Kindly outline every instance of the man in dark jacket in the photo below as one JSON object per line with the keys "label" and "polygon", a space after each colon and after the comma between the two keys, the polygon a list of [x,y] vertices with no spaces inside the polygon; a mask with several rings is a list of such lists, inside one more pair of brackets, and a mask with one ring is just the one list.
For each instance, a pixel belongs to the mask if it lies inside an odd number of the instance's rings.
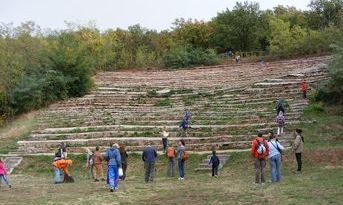
{"label": "man in dark jacket", "polygon": [[217,155],[216,156],[216,151],[214,151],[213,150],[212,155],[210,159],[209,164],[212,164],[212,177],[218,177],[218,170],[220,162],[220,161]]}
{"label": "man in dark jacket", "polygon": [[145,175],[145,181],[146,183],[151,182],[153,182],[155,167],[155,162],[157,155],[156,149],[150,145],[150,142],[149,145],[144,148],[142,155],[142,160],[144,161]]}

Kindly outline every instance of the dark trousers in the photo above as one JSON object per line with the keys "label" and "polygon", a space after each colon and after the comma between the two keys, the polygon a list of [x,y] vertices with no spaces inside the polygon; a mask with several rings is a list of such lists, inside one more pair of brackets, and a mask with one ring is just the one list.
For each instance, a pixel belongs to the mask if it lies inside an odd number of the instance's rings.
{"label": "dark trousers", "polygon": [[212,165],[212,176],[218,176],[218,169],[219,165]]}
{"label": "dark trousers", "polygon": [[295,153],[297,164],[298,166],[297,171],[301,171],[302,167],[302,160],[301,153]]}
{"label": "dark trousers", "polygon": [[178,159],[178,163],[179,177],[184,178],[184,161],[181,160],[183,159]]}
{"label": "dark trousers", "polygon": [[265,181],[265,174],[266,160],[264,159],[259,159],[255,158],[254,166],[255,168],[255,183],[264,183]]}
{"label": "dark trousers", "polygon": [[170,176],[170,172],[171,172],[171,176],[174,177],[175,173],[174,175],[174,166],[175,162],[174,164],[174,158],[168,158],[168,163],[167,172],[167,176]]}
{"label": "dark trousers", "polygon": [[303,98],[307,98],[307,92],[305,91],[303,91]]}
{"label": "dark trousers", "polygon": [[155,169],[155,162],[146,162],[144,163],[145,169],[145,181],[146,183],[151,182],[153,182]]}

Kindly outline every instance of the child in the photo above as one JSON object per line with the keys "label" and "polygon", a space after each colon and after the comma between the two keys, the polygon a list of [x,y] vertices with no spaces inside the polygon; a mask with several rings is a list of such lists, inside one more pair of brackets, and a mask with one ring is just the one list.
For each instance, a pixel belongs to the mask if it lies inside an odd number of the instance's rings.
{"label": "child", "polygon": [[212,177],[218,177],[218,169],[220,162],[219,158],[218,157],[217,155],[216,157],[216,151],[212,151],[212,155],[210,159],[209,164],[213,163],[212,164]]}
{"label": "child", "polygon": [[96,150],[92,158],[93,162],[93,177],[95,182],[99,181],[97,177],[97,174],[99,174],[101,178],[102,181],[106,181],[105,180],[103,176],[103,166],[102,168],[103,157],[99,150],[99,145],[98,147],[97,145]]}
{"label": "child", "polygon": [[1,185],[1,181],[5,181],[3,182],[10,188],[12,187],[8,180],[7,175],[7,171],[4,163],[2,159],[0,157],[0,183]]}
{"label": "child", "polygon": [[283,129],[285,122],[285,118],[282,111],[280,111],[276,119],[277,125],[278,123],[278,128],[277,135],[282,135],[283,133]]}

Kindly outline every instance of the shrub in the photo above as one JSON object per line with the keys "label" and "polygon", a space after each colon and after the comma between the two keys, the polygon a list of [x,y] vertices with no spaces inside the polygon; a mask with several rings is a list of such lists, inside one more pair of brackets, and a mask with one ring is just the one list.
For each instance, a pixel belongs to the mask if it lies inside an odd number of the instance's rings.
{"label": "shrub", "polygon": [[160,107],[167,106],[171,106],[171,102],[169,98],[164,98],[166,99],[162,99],[155,102],[155,106]]}
{"label": "shrub", "polygon": [[163,63],[165,67],[170,68],[177,68],[188,67],[198,65],[214,65],[219,63],[219,59],[215,51],[212,49],[192,48],[182,47],[178,47],[174,48],[164,54],[162,58]]}

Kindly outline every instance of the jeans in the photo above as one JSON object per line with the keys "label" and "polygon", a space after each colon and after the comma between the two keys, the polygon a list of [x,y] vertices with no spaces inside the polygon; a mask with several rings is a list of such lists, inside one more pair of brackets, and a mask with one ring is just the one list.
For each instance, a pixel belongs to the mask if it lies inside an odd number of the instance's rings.
{"label": "jeans", "polygon": [[167,172],[167,176],[170,176],[170,172],[171,172],[171,176],[174,177],[175,173],[174,175],[174,166],[175,162],[174,164],[174,158],[168,158],[168,163]]}
{"label": "jeans", "polygon": [[184,161],[181,160],[183,159],[178,159],[178,163],[179,177],[184,178]]}
{"label": "jeans", "polygon": [[297,171],[301,171],[302,167],[302,160],[301,153],[295,153],[297,164],[298,166]]}
{"label": "jeans", "polygon": [[53,167],[54,175],[54,182],[56,183],[60,183],[61,181],[61,175],[60,177],[61,173],[60,169],[59,169],[55,167]]}
{"label": "jeans", "polygon": [[280,154],[278,154],[269,158],[270,166],[271,180],[272,182],[276,182],[280,181],[281,177],[281,158]]}
{"label": "jeans", "polygon": [[11,186],[8,180],[6,175],[0,175],[0,183],[1,185],[1,181],[5,181],[4,182],[9,188]]}
{"label": "jeans", "polygon": [[146,162],[144,163],[145,169],[145,181],[146,183],[151,182],[153,182],[154,178],[155,164],[155,162]]}
{"label": "jeans", "polygon": [[118,187],[119,178],[118,167],[115,165],[108,165],[108,180],[110,188],[113,189]]}
{"label": "jeans", "polygon": [[266,163],[265,159],[259,159],[255,158],[254,166],[255,168],[255,183],[264,183],[265,181],[265,171]]}
{"label": "jeans", "polygon": [[218,176],[218,169],[219,165],[212,165],[212,176]]}

